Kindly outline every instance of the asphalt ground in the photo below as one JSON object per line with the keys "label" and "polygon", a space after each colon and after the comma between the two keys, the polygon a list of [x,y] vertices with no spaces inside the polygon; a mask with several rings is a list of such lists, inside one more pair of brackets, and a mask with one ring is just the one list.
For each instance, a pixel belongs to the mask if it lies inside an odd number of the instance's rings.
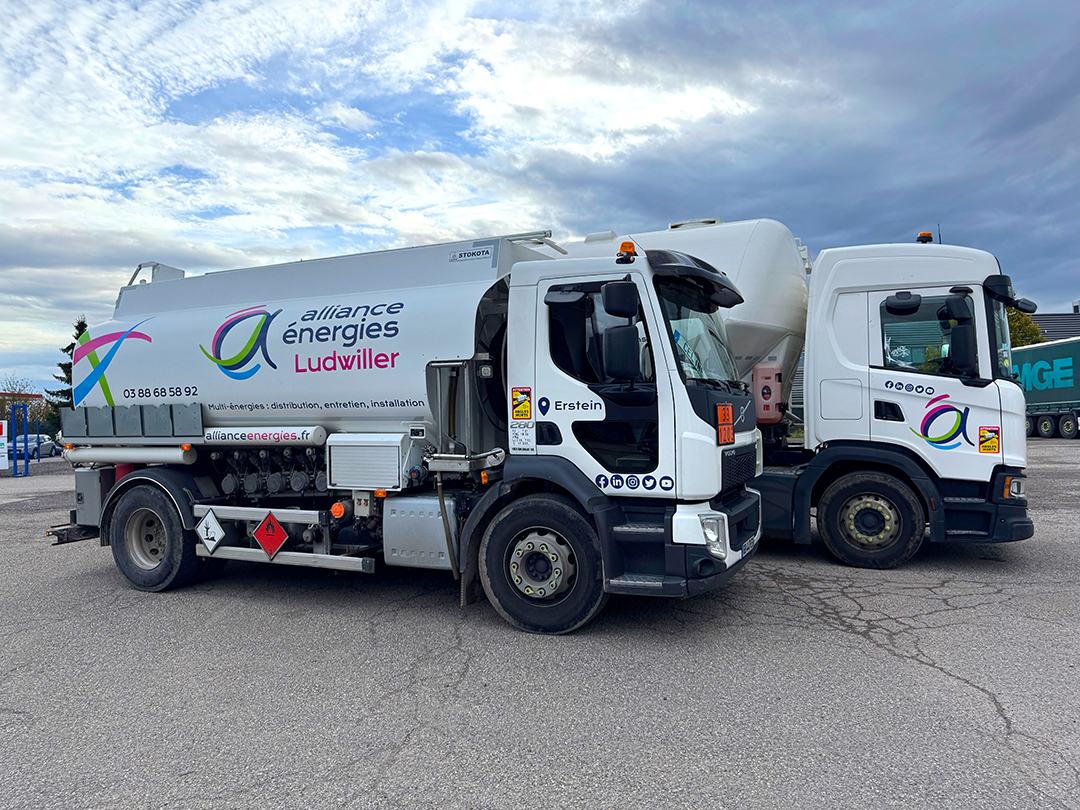
{"label": "asphalt ground", "polygon": [[538,637],[513,630],[485,602],[461,609],[449,575],[383,568],[372,575],[233,563],[216,580],[161,595],[132,590],[96,540],[52,548],[42,530],[67,518],[74,478],[62,460],[31,463],[31,478],[0,480],[0,808],[588,807],[797,808],[1080,808],[1080,502],[1080,441],[1031,441],[1028,489],[1037,536],[1012,545],[925,545],[907,566],[888,573],[841,567],[822,548],[766,543],[756,558],[720,592],[682,602],[613,596],[599,619],[570,637]]}

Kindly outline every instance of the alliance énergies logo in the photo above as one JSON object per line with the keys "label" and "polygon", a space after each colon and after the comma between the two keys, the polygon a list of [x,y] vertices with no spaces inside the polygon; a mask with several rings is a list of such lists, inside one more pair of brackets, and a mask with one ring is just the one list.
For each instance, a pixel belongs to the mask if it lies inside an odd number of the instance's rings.
{"label": "alliance \u00e9nergies logo", "polygon": [[[72,359],[73,366],[85,358],[91,363],[91,372],[73,388],[73,405],[78,406],[96,386],[100,386],[102,394],[108,406],[114,406],[115,402],[105,374],[124,341],[129,338],[152,342],[152,337],[142,332],[136,331],[138,327],[152,319],[147,318],[123,332],[115,332],[91,338],[89,330],[84,331],[77,339],[78,344],[74,349]],[[104,357],[99,359],[96,349],[111,346]]]}
{"label": "alliance \u00e9nergies logo", "polygon": [[[252,377],[263,366],[254,359],[260,351],[264,359],[271,368],[278,369],[269,356],[266,343],[270,325],[275,317],[281,313],[281,308],[270,314],[265,305],[257,305],[230,314],[217,330],[212,341],[211,352],[200,344],[200,348],[206,357],[217,365],[224,374],[232,379],[243,380]],[[224,346],[229,335],[239,324],[256,319],[250,335],[240,349],[232,356],[224,357],[225,351]],[[229,343],[234,346],[238,341],[234,340]]]}

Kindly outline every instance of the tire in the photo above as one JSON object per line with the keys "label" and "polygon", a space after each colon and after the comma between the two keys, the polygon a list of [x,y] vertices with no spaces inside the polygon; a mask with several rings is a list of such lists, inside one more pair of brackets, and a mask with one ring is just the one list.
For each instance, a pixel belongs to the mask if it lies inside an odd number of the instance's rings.
{"label": "tire", "polygon": [[1030,438],[1036,434],[1036,421],[1034,417],[1030,415],[1026,415],[1025,420],[1025,435]]}
{"label": "tire", "polygon": [[181,586],[189,582],[200,572],[200,559],[196,554],[195,545],[197,538],[194,532],[183,530],[181,518],[171,500],[159,488],[149,485],[139,485],[124,493],[113,511],[109,528],[109,539],[116,565],[132,585],[139,590],[156,592]]}
{"label": "tire", "polygon": [[479,548],[479,573],[487,598],[501,616],[514,626],[529,632],[554,635],[568,633],[586,624],[600,612],[607,598],[603,588],[602,559],[598,538],[591,524],[568,498],[555,495],[531,495],[510,503],[489,524]]}
{"label": "tire", "polygon": [[1061,437],[1065,439],[1072,439],[1076,438],[1078,432],[1076,415],[1072,413],[1067,413],[1059,417],[1058,424],[1058,431]]}
{"label": "tire", "polygon": [[894,476],[883,473],[853,473],[840,477],[826,489],[817,506],[818,527],[825,545],[836,558],[849,565],[866,568],[885,569],[897,567],[912,557],[923,541],[926,523],[922,505],[909,486]]}
{"label": "tire", "polygon": [[1039,436],[1043,438],[1050,438],[1054,436],[1057,430],[1058,422],[1056,415],[1044,414],[1037,417],[1037,431]]}

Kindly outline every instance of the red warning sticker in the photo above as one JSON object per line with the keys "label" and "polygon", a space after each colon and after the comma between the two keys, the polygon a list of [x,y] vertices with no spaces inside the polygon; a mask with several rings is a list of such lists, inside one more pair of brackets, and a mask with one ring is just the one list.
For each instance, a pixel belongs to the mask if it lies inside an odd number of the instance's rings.
{"label": "red warning sticker", "polygon": [[255,539],[272,560],[288,539],[287,533],[271,512],[266,517],[254,532]]}

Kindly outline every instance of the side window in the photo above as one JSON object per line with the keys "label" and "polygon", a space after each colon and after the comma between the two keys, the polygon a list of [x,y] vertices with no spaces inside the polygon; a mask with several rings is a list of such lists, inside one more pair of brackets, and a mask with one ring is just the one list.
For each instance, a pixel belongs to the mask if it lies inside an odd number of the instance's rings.
{"label": "side window", "polygon": [[[549,349],[553,362],[563,372],[587,384],[605,383],[602,358],[602,334],[607,327],[626,325],[625,319],[610,316],[603,308],[599,290],[586,294],[581,300],[571,303],[549,303]],[[641,309],[632,322],[638,328],[641,347],[641,373],[637,380],[650,383],[654,378],[651,351]]]}
{"label": "side window", "polygon": [[[896,315],[887,311],[885,301],[880,305],[880,316],[882,327],[884,367],[909,372],[942,375],[959,376],[952,369],[949,355],[952,330],[957,321],[949,319],[946,308],[947,296],[924,296],[916,312],[905,315]],[[970,310],[974,311],[969,295],[968,300]]]}

